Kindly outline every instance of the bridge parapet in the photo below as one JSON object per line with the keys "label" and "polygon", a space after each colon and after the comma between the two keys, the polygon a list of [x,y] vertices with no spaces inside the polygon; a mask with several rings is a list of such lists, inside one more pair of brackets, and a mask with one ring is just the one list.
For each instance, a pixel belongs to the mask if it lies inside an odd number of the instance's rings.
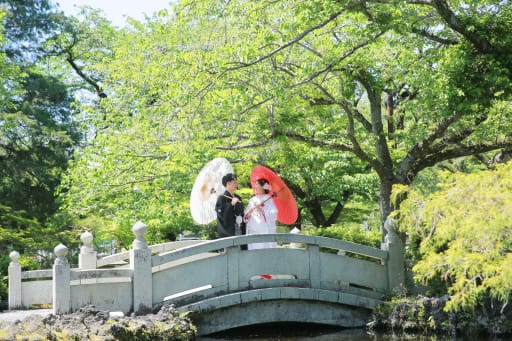
{"label": "bridge parapet", "polygon": [[[260,235],[233,237],[207,242],[152,257],[153,277],[156,282],[167,283],[165,287],[153,285],[153,305],[168,303],[180,306],[222,295],[255,289],[265,285],[280,287],[303,287],[349,293],[371,298],[380,297],[388,288],[387,268],[388,252],[362,245],[323,237],[287,234],[268,234]],[[273,249],[264,249],[245,251],[239,246],[251,243],[275,241],[283,246]],[[286,246],[292,243],[304,245],[304,248],[291,248]]]}
{"label": "bridge parapet", "polygon": [[[259,302],[279,292],[277,300],[302,300],[332,304],[350,305],[357,308],[370,309],[378,303],[383,293],[393,288],[393,273],[390,266],[397,251],[393,246],[394,240],[389,240],[379,249],[344,241],[323,237],[292,234],[276,234],[241,236],[208,241],[194,241],[174,242],[148,246],[144,239],[145,228],[137,233],[131,251],[98,259],[92,247],[92,235],[83,238],[79,264],[81,268],[71,270],[63,252],[57,260],[53,270],[21,271],[16,255],[12,253],[9,269],[9,309],[26,308],[32,304],[51,303],[55,313],[72,312],[89,303],[104,310],[142,313],[164,304],[174,304],[181,309],[194,309],[202,306],[203,302],[221,302],[219,309],[225,308],[238,297],[242,300],[252,297]],[[278,243],[278,249],[241,250],[242,245],[271,241]],[[110,268],[121,260],[125,265]],[[32,295],[31,293],[51,292],[45,295]]]}

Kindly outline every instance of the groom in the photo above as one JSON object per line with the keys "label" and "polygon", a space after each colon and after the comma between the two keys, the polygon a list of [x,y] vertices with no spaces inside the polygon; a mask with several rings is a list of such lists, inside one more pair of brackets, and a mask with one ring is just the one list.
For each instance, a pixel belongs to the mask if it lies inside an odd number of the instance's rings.
{"label": "groom", "polygon": [[241,197],[236,194],[235,193],[238,188],[237,176],[232,173],[227,173],[222,179],[222,185],[227,189],[222,195],[218,196],[215,208],[217,215],[217,226],[218,238],[221,238],[238,235],[245,235],[245,223],[243,223],[244,206]]}

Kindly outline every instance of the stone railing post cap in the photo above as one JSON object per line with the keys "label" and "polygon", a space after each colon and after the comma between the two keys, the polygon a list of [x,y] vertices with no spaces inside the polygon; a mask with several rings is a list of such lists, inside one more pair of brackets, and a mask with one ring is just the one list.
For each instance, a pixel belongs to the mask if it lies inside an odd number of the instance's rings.
{"label": "stone railing post cap", "polygon": [[139,221],[137,221],[132,228],[132,232],[138,237],[140,237],[144,235],[147,231],[147,227],[143,222]]}
{"label": "stone railing post cap", "polygon": [[62,257],[66,256],[68,252],[68,248],[64,245],[61,243],[55,247],[54,250],[54,254],[58,257]]}
{"label": "stone railing post cap", "polygon": [[388,232],[395,231],[397,227],[398,223],[397,222],[394,218],[389,217],[385,219],[384,226],[384,227]]}
{"label": "stone railing post cap", "polygon": [[10,252],[9,256],[11,260],[11,261],[15,262],[19,262],[18,261],[20,257],[20,256],[19,252],[18,252],[14,250]]}
{"label": "stone railing post cap", "polygon": [[83,244],[84,244],[88,245],[92,243],[93,239],[94,239],[93,234],[88,231],[87,231],[83,233],[82,234],[80,238]]}

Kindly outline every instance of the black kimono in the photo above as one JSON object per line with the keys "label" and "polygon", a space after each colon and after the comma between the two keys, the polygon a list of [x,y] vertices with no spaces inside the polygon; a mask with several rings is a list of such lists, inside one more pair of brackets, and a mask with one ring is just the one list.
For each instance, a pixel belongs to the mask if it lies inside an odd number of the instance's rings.
{"label": "black kimono", "polygon": [[[222,238],[232,236],[245,234],[245,223],[243,223],[244,207],[241,197],[235,194],[234,194],[240,201],[234,207],[231,203],[233,195],[228,191],[225,191],[224,194],[218,197],[215,208],[217,215],[217,223],[218,238]],[[239,223],[237,223],[237,216],[238,218]]]}

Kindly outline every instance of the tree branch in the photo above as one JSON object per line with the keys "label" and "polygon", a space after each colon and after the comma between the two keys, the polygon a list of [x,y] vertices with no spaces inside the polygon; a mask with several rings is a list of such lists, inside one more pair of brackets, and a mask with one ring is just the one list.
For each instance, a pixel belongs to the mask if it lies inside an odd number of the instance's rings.
{"label": "tree branch", "polygon": [[492,52],[492,47],[490,42],[486,39],[477,34],[476,31],[467,29],[466,25],[458,18],[448,5],[445,0],[431,0],[433,6],[437,12],[450,28],[459,33],[467,39],[482,53],[486,54]]}
{"label": "tree branch", "polygon": [[[431,6],[432,4],[432,0],[408,0],[407,3],[408,4],[428,5]],[[396,3],[396,0],[372,0],[369,2],[376,3],[392,4]]]}
{"label": "tree branch", "polygon": [[[492,45],[488,40],[479,35],[473,30],[469,30],[467,27],[452,10],[447,3],[446,0],[407,0],[407,4],[416,5],[424,5],[433,7],[439,15],[449,27],[463,36],[469,41],[482,53],[486,54],[492,52]],[[445,44],[452,44],[457,43],[452,41],[437,37],[425,31],[412,30],[413,32],[424,36],[435,41]],[[372,0],[373,3],[379,3],[392,4],[396,1],[384,0]]]}
{"label": "tree branch", "polygon": [[324,73],[332,70],[334,66],[350,56],[360,49],[368,45],[372,41],[378,38],[387,31],[381,31],[377,35],[358,44],[347,51],[339,58],[332,63],[328,64],[323,68],[315,72],[305,79],[289,86],[290,89],[297,87],[310,82],[319,76]]}
{"label": "tree branch", "polygon": [[431,33],[424,29],[419,29],[412,27],[412,32],[421,36],[425,37],[430,40],[440,43],[444,45],[455,45],[459,43],[458,41],[444,38],[443,37],[439,37]]}
{"label": "tree branch", "polygon": [[[462,117],[461,115],[453,115],[447,118],[437,126],[433,133],[423,140],[419,142],[414,146],[406,157],[402,161],[397,171],[397,177],[405,182],[413,180],[417,173],[413,170],[418,168],[417,164],[423,164],[424,160],[430,159],[433,155],[441,155],[448,150],[451,146],[458,145],[475,131],[478,126],[487,119],[487,114],[483,114],[475,118],[474,125],[452,135],[445,135],[448,128]],[[433,144],[437,139],[442,139],[439,143]],[[498,149],[501,147],[497,147],[494,149]]]}
{"label": "tree branch", "polygon": [[319,147],[327,147],[331,149],[344,151],[349,152],[354,152],[354,149],[350,146],[345,144],[328,142],[305,136],[299,134],[297,133],[289,132],[284,134],[285,136],[292,139],[300,142],[304,142],[312,146]]}
{"label": "tree branch", "polygon": [[[379,159],[375,161],[375,165],[372,165],[381,179],[391,177],[390,173],[393,168],[393,162],[389,150],[386,137],[384,131],[382,120],[381,96],[381,92],[374,88],[371,81],[372,76],[362,69],[357,77],[359,81],[365,89],[370,103],[372,133],[376,138],[376,152]],[[350,128],[350,119],[349,121],[349,130]],[[349,136],[351,135],[349,131]]]}
{"label": "tree branch", "polygon": [[218,150],[239,150],[246,149],[255,148],[263,146],[267,144],[272,140],[270,139],[265,139],[265,140],[258,142],[244,145],[236,146],[220,146],[214,147]]}
{"label": "tree branch", "polygon": [[331,14],[328,19],[316,25],[309,28],[298,35],[293,39],[280,46],[269,53],[265,55],[261,56],[253,61],[248,63],[237,62],[238,65],[231,67],[226,69],[226,71],[231,71],[251,66],[259,63],[273,56],[279,52],[296,43],[303,39],[307,35],[316,30],[325,26],[336,19],[342,12],[336,12],[338,13]]}
{"label": "tree branch", "polygon": [[476,154],[480,154],[504,148],[512,148],[512,141],[504,141],[499,143],[485,144],[480,144],[476,145],[468,146],[461,145],[451,149],[446,149],[438,153],[430,155],[423,159],[411,168],[411,174],[418,174],[422,170],[435,165],[440,162],[445,161],[459,157],[475,155]]}
{"label": "tree branch", "polygon": [[439,124],[438,124],[434,130],[431,134],[421,141],[417,142],[411,149],[406,157],[402,161],[399,166],[396,173],[397,177],[406,183],[414,178],[416,174],[411,175],[411,170],[418,161],[420,159],[426,155],[429,148],[431,148],[433,142],[437,139],[443,136],[449,126],[461,118],[461,116],[456,114],[446,118]]}
{"label": "tree branch", "polygon": [[334,224],[337,220],[339,217],[345,206],[345,204],[348,199],[353,193],[354,192],[350,191],[347,190],[342,192],[342,202],[338,201],[336,201],[336,205],[330,216],[328,218],[326,222],[326,226],[330,226]]}
{"label": "tree branch", "polygon": [[68,51],[67,54],[66,60],[80,77],[83,79],[95,89],[95,91],[100,98],[100,99],[104,98],[108,97],[107,96],[103,91],[96,81],[93,80],[83,73],[83,71],[76,64],[72,55],[70,51]]}

